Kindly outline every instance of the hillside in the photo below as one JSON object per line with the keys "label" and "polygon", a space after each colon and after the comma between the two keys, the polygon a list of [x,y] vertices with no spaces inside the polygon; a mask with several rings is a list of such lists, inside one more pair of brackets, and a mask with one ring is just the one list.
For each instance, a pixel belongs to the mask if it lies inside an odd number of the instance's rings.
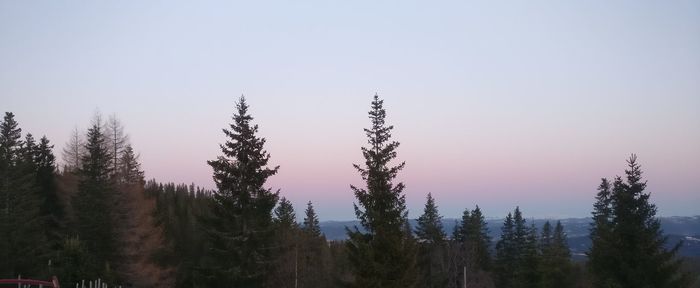
{"label": "hillside", "polygon": [[[665,234],[668,235],[668,240],[667,245],[672,246],[679,241],[683,240],[683,245],[680,251],[681,256],[694,257],[700,257],[700,216],[682,217],[684,216],[675,216],[671,217],[661,217],[660,221]],[[567,219],[560,219],[568,236],[568,242],[575,259],[585,257],[585,253],[590,245],[590,240],[588,236],[591,218],[569,218]],[[347,237],[345,227],[350,227],[359,226],[359,222],[355,221],[325,221],[320,223],[321,228],[328,240],[343,240]],[[503,219],[488,219],[487,223],[489,227],[490,234],[494,242],[498,240]],[[449,218],[442,221],[448,235],[450,236],[458,219]],[[534,219],[536,226],[540,229],[547,219]],[[416,219],[411,219],[411,224],[413,228],[416,224]]]}

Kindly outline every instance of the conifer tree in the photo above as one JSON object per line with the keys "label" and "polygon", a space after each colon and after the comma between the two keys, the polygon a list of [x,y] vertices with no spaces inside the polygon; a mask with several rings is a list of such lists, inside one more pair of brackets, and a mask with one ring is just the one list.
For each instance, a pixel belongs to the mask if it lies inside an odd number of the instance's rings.
{"label": "conifer tree", "polygon": [[485,271],[490,271],[491,261],[490,250],[491,240],[485,218],[478,205],[471,213],[469,231],[472,232],[467,235],[468,242],[470,242],[473,250],[473,261],[476,267],[474,268]]}
{"label": "conifer tree", "polygon": [[454,240],[460,243],[465,243],[467,240],[467,235],[469,234],[471,219],[470,209],[465,209],[462,216],[461,220],[457,222],[454,228],[453,235]]}
{"label": "conifer tree", "polygon": [[366,183],[366,188],[351,187],[358,202],[354,204],[356,215],[366,232],[361,232],[357,227],[353,230],[348,229],[349,240],[347,241],[348,255],[354,274],[356,287],[413,287],[415,283],[415,244],[407,225],[407,213],[403,183],[393,183],[398,173],[405,166],[403,162],[392,167],[390,162],[396,158],[396,153],[399,143],[391,140],[391,131],[393,127],[385,124],[386,112],[383,107],[383,101],[375,94],[369,113],[371,127],[365,130],[369,146],[361,148],[365,161],[365,165],[353,165]]}
{"label": "conifer tree", "polygon": [[331,284],[330,280],[331,264],[329,257],[328,245],[324,236],[321,231],[319,224],[319,220],[311,202],[308,201],[302,228],[302,233],[299,258],[300,263],[298,287],[327,287]]}
{"label": "conifer tree", "polygon": [[89,277],[94,276],[94,268],[90,266],[93,260],[89,255],[79,237],[71,237],[64,240],[61,246],[61,249],[58,254],[58,260],[56,264],[59,268],[57,272],[60,280],[63,285],[77,283]]}
{"label": "conifer tree", "polygon": [[273,223],[275,230],[275,238],[274,257],[272,270],[267,280],[266,286],[271,287],[283,287],[288,286],[293,287],[293,282],[298,284],[299,268],[299,260],[300,232],[293,206],[290,201],[282,197],[274,211],[274,215]]}
{"label": "conifer tree", "polygon": [[464,285],[472,285],[474,281],[478,280],[473,278],[478,274],[478,268],[476,267],[475,246],[473,242],[475,236],[473,224],[473,219],[469,209],[465,209],[462,216],[461,220],[457,222],[453,232],[453,236],[454,242],[450,243],[452,247],[450,251],[450,261],[448,269],[450,275],[448,282],[448,287],[464,287]]}
{"label": "conifer tree", "polygon": [[688,287],[689,276],[681,272],[681,260],[676,256],[681,243],[668,251],[664,246],[668,239],[662,233],[659,221],[656,217],[656,206],[649,201],[650,193],[645,192],[647,182],[642,180],[641,166],[637,162],[637,156],[633,154],[628,161],[628,168],[625,172],[625,178],[616,177],[611,190],[605,179],[600,186],[593,212],[594,221],[591,233],[593,244],[589,253],[591,270],[595,276],[596,286],[601,287]]}
{"label": "conifer tree", "polygon": [[515,255],[521,256],[526,243],[529,232],[526,221],[523,217],[522,213],[518,207],[516,207],[513,213],[514,235],[514,245],[518,253]]}
{"label": "conifer tree", "polygon": [[24,277],[35,276],[46,273],[46,250],[47,246],[44,234],[40,232],[44,227],[39,208],[41,202],[36,184],[36,166],[33,158],[35,147],[34,139],[28,134],[26,138],[30,143],[21,140],[21,129],[14,118],[14,113],[6,112],[0,126],[0,278],[14,278],[21,275]]}
{"label": "conifer tree", "polygon": [[298,224],[296,221],[296,215],[294,211],[293,206],[290,201],[283,197],[280,198],[278,206],[275,208],[274,213],[275,217],[274,222],[276,226],[276,229],[293,229],[298,228]]}
{"label": "conifer tree", "polygon": [[548,221],[547,220],[543,226],[539,242],[540,248],[543,254],[545,254],[545,252],[548,248],[552,246],[552,242],[553,238],[551,225],[552,224]]}
{"label": "conifer tree", "polygon": [[237,110],[228,129],[222,129],[228,139],[221,147],[223,155],[207,163],[214,169],[214,179],[218,190],[214,193],[210,212],[211,216],[203,219],[210,244],[209,255],[211,266],[206,268],[206,280],[207,285],[231,287],[262,287],[265,275],[270,271],[271,259],[270,250],[273,244],[272,211],[277,202],[278,193],[264,187],[267,179],[278,172],[278,167],[270,168],[268,164],[270,156],[264,148],[265,139],[257,136],[258,126],[251,123],[253,117],[248,114],[248,106],[243,96],[236,105]]}
{"label": "conifer tree", "polygon": [[171,183],[158,183],[154,180],[148,180],[145,185],[146,194],[156,198],[155,217],[158,224],[163,231],[167,243],[154,256],[155,260],[167,268],[174,267],[175,281],[174,287],[212,287],[204,281],[203,272],[207,272],[208,265],[204,262],[209,257],[206,236],[197,217],[206,218],[209,214],[210,203],[212,200],[208,191],[182,184],[178,185]]}
{"label": "conifer tree", "polygon": [[521,287],[534,288],[538,287],[540,280],[540,275],[538,267],[539,267],[540,257],[538,249],[537,234],[537,230],[533,223],[531,223],[530,227],[526,229],[526,234],[525,239],[522,245],[521,258],[518,266],[516,272],[517,281],[515,287]]}
{"label": "conifer tree", "polygon": [[[0,125],[0,155],[2,162],[0,162],[3,166],[1,166],[3,172],[9,171],[9,166],[13,165],[19,160],[20,150],[22,146],[21,135],[21,129],[16,121],[12,112],[6,112]],[[9,177],[9,175],[5,173],[4,177]]]}
{"label": "conifer tree", "polygon": [[[603,235],[600,235],[601,233],[608,232],[611,225],[612,218],[611,195],[611,186],[607,178],[603,178],[599,186],[594,205],[594,209],[592,213],[593,217],[593,221],[591,224],[591,236],[593,241],[602,240]],[[588,255],[592,257],[594,255]]]}
{"label": "conifer tree", "polygon": [[[610,286],[614,284],[608,282],[613,281],[612,270],[606,269],[615,263],[612,259],[611,255],[607,254],[612,250],[612,230],[613,226],[612,199],[612,188],[608,179],[603,178],[599,186],[594,205],[594,209],[592,213],[593,219],[590,230],[590,236],[592,243],[592,248],[587,253],[589,261],[588,266],[593,274],[596,275],[596,280],[599,287]],[[615,180],[618,188],[621,184],[621,180],[618,176]]]}
{"label": "conifer tree", "polygon": [[557,221],[552,239],[552,244],[556,252],[556,256],[567,259],[568,260],[571,255],[570,250],[567,243],[567,236],[561,223],[561,221]]}
{"label": "conifer tree", "polygon": [[465,209],[461,220],[455,228],[453,239],[459,243],[462,247],[463,253],[465,257],[470,263],[462,263],[462,265],[467,265],[475,270],[488,271],[491,269],[491,259],[490,250],[491,240],[485,218],[478,205],[471,213],[469,209]]}
{"label": "conifer tree", "polygon": [[93,119],[93,122],[86,135],[86,141],[84,145],[85,152],[81,158],[81,167],[80,171],[81,175],[91,180],[98,181],[102,183],[109,183],[109,174],[112,172],[110,163],[111,155],[107,145],[107,137],[104,133],[101,115],[97,114]]}
{"label": "conifer tree", "polygon": [[125,183],[130,184],[144,183],[144,173],[141,169],[140,163],[138,161],[139,156],[135,153],[131,145],[127,144],[123,150],[120,162],[119,163],[121,173],[117,173]]}
{"label": "conifer tree", "polygon": [[31,133],[27,133],[25,137],[24,144],[21,148],[21,154],[23,158],[22,162],[29,166],[26,168],[35,169],[35,161],[36,151],[37,147],[35,139]]}
{"label": "conifer tree", "polygon": [[523,217],[518,206],[511,215],[510,212],[505,220],[502,230],[501,238],[496,246],[496,258],[495,262],[496,281],[497,287],[537,287],[539,280],[539,274],[537,270],[539,258],[537,246],[537,237],[534,225],[527,227],[527,222]]}
{"label": "conifer tree", "polygon": [[437,206],[430,192],[428,194],[426,203],[424,209],[424,213],[418,218],[416,230],[415,232],[418,240],[425,243],[438,244],[444,242],[446,237],[442,223],[442,218],[439,214]]}
{"label": "conifer tree", "polygon": [[541,276],[539,287],[547,288],[572,287],[571,275],[572,265],[570,259],[570,251],[566,239],[566,235],[560,222],[558,220],[553,232],[549,220],[544,224],[539,243],[541,252],[540,271]]}
{"label": "conifer tree", "polygon": [[419,242],[418,265],[421,271],[420,287],[444,287],[447,282],[446,244],[445,240],[446,236],[442,224],[442,216],[440,216],[436,205],[431,193],[428,193],[426,202],[424,212],[418,219],[418,223],[415,233]]}
{"label": "conifer tree", "polygon": [[57,169],[55,161],[55,157],[52,151],[53,147],[46,136],[42,136],[35,152],[36,178],[36,182],[38,186],[40,197],[43,201],[40,210],[41,217],[45,219],[45,226],[46,236],[49,241],[53,250],[60,248],[64,217],[64,208],[58,196],[55,174]]}
{"label": "conifer tree", "polygon": [[513,216],[510,212],[505,219],[501,231],[501,236],[496,245],[495,270],[495,282],[497,287],[513,287],[515,267],[517,267],[517,249],[515,243],[515,230]]}
{"label": "conifer tree", "polygon": [[94,262],[91,267],[95,269],[91,276],[97,276],[108,268],[111,262],[113,264],[116,256],[114,252],[116,247],[115,243],[111,210],[112,194],[114,190],[113,184],[110,178],[111,173],[110,156],[107,144],[107,139],[104,133],[101,117],[98,113],[93,120],[92,126],[88,129],[86,142],[79,172],[80,180],[77,193],[73,199],[73,206],[75,211],[77,223],[77,234],[87,251],[93,258]]}
{"label": "conifer tree", "polygon": [[312,237],[322,237],[318,216],[316,214],[311,201],[307,202],[307,207],[305,211],[305,215],[303,223],[302,230],[308,235]]}

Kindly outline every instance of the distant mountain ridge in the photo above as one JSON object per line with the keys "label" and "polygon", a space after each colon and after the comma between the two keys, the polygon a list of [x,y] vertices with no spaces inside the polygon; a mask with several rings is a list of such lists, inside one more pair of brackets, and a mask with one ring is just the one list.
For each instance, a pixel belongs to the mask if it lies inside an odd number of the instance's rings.
{"label": "distant mountain ridge", "polygon": [[[683,245],[680,251],[681,256],[694,257],[700,257],[700,215],[696,216],[683,216],[661,217],[660,220],[663,233],[668,236],[667,245],[670,247],[682,240]],[[589,233],[591,218],[567,218],[565,219],[534,219],[535,225],[539,231],[544,223],[547,221],[555,222],[560,220],[567,234],[569,245],[575,258],[583,258],[590,245]],[[347,236],[345,227],[352,229],[356,226],[362,230],[358,221],[324,221],[319,224],[322,231],[328,240],[344,240]],[[494,242],[500,237],[501,227],[503,223],[503,219],[487,219],[486,221],[492,238]],[[451,236],[458,219],[450,218],[442,221],[446,233]],[[410,223],[412,227],[416,227],[416,219],[411,219]],[[528,219],[529,223],[533,219]]]}

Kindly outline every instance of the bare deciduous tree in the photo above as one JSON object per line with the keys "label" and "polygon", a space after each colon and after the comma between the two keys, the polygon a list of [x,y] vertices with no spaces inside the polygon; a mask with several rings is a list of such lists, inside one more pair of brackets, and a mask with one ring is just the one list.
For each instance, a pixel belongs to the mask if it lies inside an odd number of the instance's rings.
{"label": "bare deciduous tree", "polygon": [[114,175],[112,176],[119,176],[119,161],[121,160],[124,149],[128,144],[128,135],[124,131],[124,127],[121,122],[116,116],[116,114],[111,114],[106,124],[106,134],[109,139],[108,143],[110,152],[112,157],[111,164]]}
{"label": "bare deciduous tree", "polygon": [[75,127],[70,137],[68,142],[64,148],[62,154],[65,167],[70,171],[74,171],[80,167],[80,163],[84,150],[84,141],[77,127]]}

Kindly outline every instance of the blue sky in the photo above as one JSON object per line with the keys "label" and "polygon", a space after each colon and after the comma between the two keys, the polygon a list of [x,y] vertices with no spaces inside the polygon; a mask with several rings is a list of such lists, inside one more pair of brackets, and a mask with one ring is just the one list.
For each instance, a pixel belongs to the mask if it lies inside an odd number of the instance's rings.
{"label": "blue sky", "polygon": [[114,113],[123,121],[135,147],[140,153],[147,176],[163,181],[190,182],[211,188],[211,171],[204,161],[215,158],[236,98],[245,93],[272,155],[271,163],[281,165],[280,173],[269,182],[301,210],[305,201],[313,200],[322,219],[353,219],[351,184],[361,184],[350,163],[362,163],[359,147],[364,144],[362,128],[369,124],[365,115],[374,92],[386,100],[389,122],[396,126],[394,138],[402,143],[398,156],[408,163],[400,178],[405,182],[411,218],[419,215],[427,192],[432,192],[446,217],[458,217],[462,209],[479,204],[488,216],[501,217],[518,204],[527,216],[546,217],[588,216],[599,179],[622,174],[629,153],[638,153],[661,215],[696,215],[700,197],[700,5],[697,1],[256,1],[241,4],[233,1],[0,1],[0,110],[14,112],[25,131],[48,136],[56,145],[58,155],[73,128],[85,129],[96,109],[107,115]]}

